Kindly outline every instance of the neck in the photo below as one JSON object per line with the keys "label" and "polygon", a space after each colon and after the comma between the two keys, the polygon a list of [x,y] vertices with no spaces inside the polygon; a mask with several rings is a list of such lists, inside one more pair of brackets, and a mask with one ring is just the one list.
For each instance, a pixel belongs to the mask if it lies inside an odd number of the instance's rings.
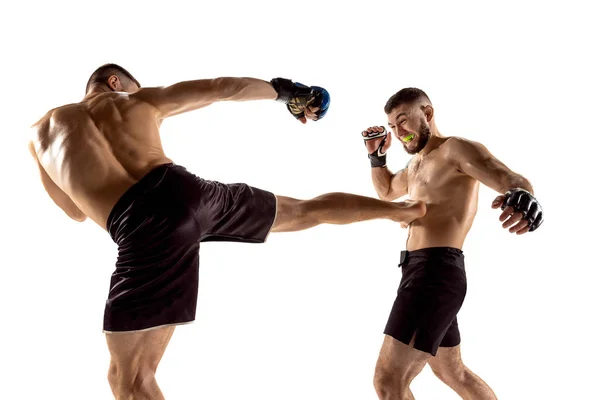
{"label": "neck", "polygon": [[98,85],[94,85],[86,95],[86,97],[97,94],[102,93],[112,92],[112,91],[109,87],[105,85],[97,84]]}
{"label": "neck", "polygon": [[431,135],[426,145],[418,154],[419,157],[424,157],[444,142],[444,138],[439,131],[433,122],[430,126],[430,131]]}

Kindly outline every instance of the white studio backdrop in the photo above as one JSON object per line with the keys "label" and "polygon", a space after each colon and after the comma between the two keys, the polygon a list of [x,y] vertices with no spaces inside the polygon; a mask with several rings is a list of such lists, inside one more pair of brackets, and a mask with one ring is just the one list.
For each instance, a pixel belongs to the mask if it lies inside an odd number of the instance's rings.
{"label": "white studio backdrop", "polygon": [[[481,187],[479,213],[464,247],[469,289],[459,317],[464,363],[491,385],[500,399],[600,399],[598,380],[598,281],[596,196],[598,167],[598,62],[594,54],[599,31],[590,2],[505,2],[501,5],[476,2],[310,3],[218,2],[105,3],[52,1],[8,4],[1,33],[4,51],[2,103],[4,134],[1,207],[4,211],[2,237],[0,399],[112,399],[106,378],[109,358],[101,328],[104,303],[117,249],[105,232],[91,222],[73,223],[47,198],[25,146],[26,128],[53,107],[80,100],[89,74],[102,63],[115,62],[130,70],[145,86],[166,85],[183,80],[223,76],[284,77],[329,89],[333,100],[326,119],[302,127],[278,102],[222,103],[164,122],[162,141],[168,156],[204,178],[230,183],[243,182],[292,197],[308,198],[336,190],[376,197],[360,132],[370,125],[386,125],[383,106],[391,94],[406,86],[418,86],[431,96],[440,132],[480,141],[511,168],[529,178],[546,213],[546,223],[535,233],[517,237],[502,229],[490,205],[496,193]],[[407,233],[390,221],[373,221],[345,226],[321,226],[305,232],[272,235],[265,245],[212,243],[201,246],[200,290],[196,323],[178,328],[158,370],[158,379],[167,399],[377,399],[371,381],[385,323],[401,276],[397,264]],[[416,399],[459,399],[426,368],[411,386]],[[409,158],[396,141],[387,156],[392,169],[401,169]]]}

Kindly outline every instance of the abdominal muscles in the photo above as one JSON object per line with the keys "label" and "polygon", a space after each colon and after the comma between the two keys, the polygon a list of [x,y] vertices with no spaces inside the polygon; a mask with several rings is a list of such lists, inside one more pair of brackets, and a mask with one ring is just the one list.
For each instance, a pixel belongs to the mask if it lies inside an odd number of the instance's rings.
{"label": "abdominal muscles", "polygon": [[407,251],[430,247],[452,247],[461,249],[467,234],[471,227],[477,211],[478,191],[479,185],[472,180],[469,185],[458,185],[447,191],[442,190],[434,191],[432,195],[423,190],[416,190],[411,198],[424,201],[427,206],[427,212],[425,216],[414,221],[409,228],[409,234],[406,245]]}

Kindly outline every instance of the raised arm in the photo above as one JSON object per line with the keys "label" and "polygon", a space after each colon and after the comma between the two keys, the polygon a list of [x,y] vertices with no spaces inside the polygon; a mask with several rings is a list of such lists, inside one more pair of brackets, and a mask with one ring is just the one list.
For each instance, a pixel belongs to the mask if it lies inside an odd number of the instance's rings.
{"label": "raised arm", "polygon": [[315,86],[308,87],[285,78],[275,78],[269,82],[254,78],[219,77],[221,78],[188,81],[180,82],[167,87],[143,88],[133,94],[137,98],[154,106],[158,111],[158,118],[162,119],[172,116],[204,107],[216,102],[227,101],[277,100],[286,104],[289,112],[302,123],[306,123],[307,119],[318,120],[325,115],[329,107],[330,97],[325,89]]}
{"label": "raised arm", "polygon": [[371,165],[371,174],[374,187],[380,199],[388,201],[392,201],[401,197],[408,193],[407,180],[407,167],[394,174],[389,169],[386,164],[387,151],[391,145],[391,134],[386,131],[385,127],[381,126],[373,126],[363,131],[362,135],[368,154]]}
{"label": "raised arm", "polygon": [[386,201],[392,201],[404,196],[408,193],[407,182],[407,169],[405,168],[395,173],[391,172],[388,167],[384,166],[385,167],[375,167],[371,168],[372,181],[379,198]]}
{"label": "raised arm", "polygon": [[160,119],[165,118],[204,107],[216,102],[225,101],[276,100],[277,94],[271,83],[256,78],[244,78],[222,77],[221,78],[184,81],[165,87],[142,88],[132,95],[152,105],[158,110]]}
{"label": "raised arm", "polygon": [[503,163],[491,154],[489,150],[482,144],[472,141],[460,138],[450,138],[447,143],[451,146],[450,150],[457,163],[460,170],[470,176],[499,193],[504,194],[511,189],[520,188],[534,194],[532,185],[526,178],[510,169]]}

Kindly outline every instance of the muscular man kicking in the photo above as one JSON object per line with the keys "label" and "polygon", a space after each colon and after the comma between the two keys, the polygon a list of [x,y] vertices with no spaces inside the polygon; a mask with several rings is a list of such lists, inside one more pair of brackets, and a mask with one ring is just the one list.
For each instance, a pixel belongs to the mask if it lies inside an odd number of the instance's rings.
{"label": "muscular man kicking", "polygon": [[385,331],[384,341],[376,367],[374,382],[377,393],[382,400],[413,399],[408,385],[428,362],[437,377],[453,389],[464,399],[480,400],[497,399],[490,387],[462,363],[460,352],[460,336],[456,316],[462,305],[467,286],[462,248],[466,236],[470,229],[477,210],[479,182],[501,193],[492,203],[492,208],[502,208],[500,219],[502,226],[519,235],[536,230],[543,221],[541,206],[533,196],[533,188],[527,179],[511,170],[491,154],[482,144],[459,137],[443,137],[435,124],[433,107],[427,95],[421,89],[405,88],[393,95],[385,106],[389,126],[408,154],[414,155],[405,168],[394,174],[386,166],[386,152],[392,142],[391,133],[386,133],[385,127],[372,127],[362,132],[371,162],[373,183],[380,199],[391,201],[408,194],[412,199],[423,201],[427,207],[427,215],[411,222],[406,248],[401,254],[402,279]]}
{"label": "muscular man kicking", "polygon": [[83,101],[50,110],[36,125],[28,148],[38,165],[43,185],[54,202],[72,219],[82,222],[88,217],[108,232],[118,247],[118,257],[106,303],[103,327],[111,357],[109,382],[116,399],[163,399],[155,378],[155,372],[176,325],[192,322],[195,318],[198,286],[199,248],[200,241],[264,242],[270,232],[298,231],[322,224],[343,224],[381,218],[407,224],[426,213],[423,202],[394,203],[343,193],[330,193],[305,201],[280,196],[243,184],[224,184],[199,178],[164,155],[158,129],[165,118],[204,107],[219,101],[278,100],[286,103],[289,111],[303,123],[323,117],[329,105],[329,94],[322,88],[305,86],[280,77],[268,82],[251,78],[223,78],[182,82],[166,87],[142,88],[129,72],[116,64],[107,64],[96,70],[89,79]]}

